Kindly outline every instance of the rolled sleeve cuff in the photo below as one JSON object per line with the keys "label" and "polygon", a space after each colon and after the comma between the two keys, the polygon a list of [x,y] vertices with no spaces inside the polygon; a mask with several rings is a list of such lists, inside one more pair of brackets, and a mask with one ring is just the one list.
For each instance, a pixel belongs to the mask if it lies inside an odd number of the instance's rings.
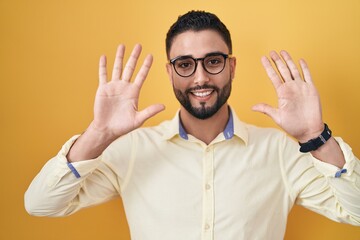
{"label": "rolled sleeve cuff", "polygon": [[317,170],[321,172],[324,176],[329,177],[339,178],[340,177],[351,177],[356,169],[359,171],[359,162],[353,153],[351,147],[347,144],[339,137],[335,137],[335,139],[339,145],[344,155],[345,160],[345,164],[342,169],[339,168],[331,164],[320,161],[317,159],[313,157],[314,166],[315,166]]}
{"label": "rolled sleeve cuff", "polygon": [[75,162],[69,162],[66,156],[70,150],[72,146],[78,138],[81,135],[75,135],[66,142],[58,154],[58,158],[61,163],[67,165],[67,169],[73,173],[76,178],[79,178],[84,177],[88,175],[94,171],[98,166],[100,164],[102,155],[94,159],[89,159],[81,161]]}

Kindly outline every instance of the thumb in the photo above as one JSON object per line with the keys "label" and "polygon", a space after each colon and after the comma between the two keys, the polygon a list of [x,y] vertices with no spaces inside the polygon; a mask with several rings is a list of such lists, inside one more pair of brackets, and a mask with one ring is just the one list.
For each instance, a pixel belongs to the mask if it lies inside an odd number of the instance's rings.
{"label": "thumb", "polygon": [[264,103],[259,103],[261,104],[257,104],[252,107],[252,110],[258,112],[265,114],[272,118],[277,124],[278,122],[278,110],[269,105]]}
{"label": "thumb", "polygon": [[148,119],[152,117],[158,113],[164,110],[165,108],[166,107],[162,104],[155,104],[146,108],[139,112],[138,113],[138,121],[140,124],[140,125]]}

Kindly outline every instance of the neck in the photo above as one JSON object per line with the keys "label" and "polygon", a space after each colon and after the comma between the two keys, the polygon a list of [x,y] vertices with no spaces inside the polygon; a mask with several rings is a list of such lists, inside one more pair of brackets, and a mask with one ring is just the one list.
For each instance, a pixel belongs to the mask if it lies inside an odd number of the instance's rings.
{"label": "neck", "polygon": [[229,109],[227,104],[225,104],[211,117],[203,120],[197,118],[193,116],[181,106],[180,117],[184,128],[187,133],[193,136],[207,144],[211,143],[218,135],[219,133],[223,132],[225,128],[229,118]]}

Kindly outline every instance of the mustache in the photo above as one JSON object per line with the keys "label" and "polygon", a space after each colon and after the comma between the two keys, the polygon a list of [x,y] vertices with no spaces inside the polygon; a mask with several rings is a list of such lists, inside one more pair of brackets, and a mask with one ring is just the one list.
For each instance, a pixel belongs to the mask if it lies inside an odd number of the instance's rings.
{"label": "mustache", "polygon": [[213,90],[218,92],[220,89],[217,87],[213,85],[205,84],[201,86],[198,86],[191,88],[186,89],[185,94],[189,94],[190,92],[204,89],[213,89]]}

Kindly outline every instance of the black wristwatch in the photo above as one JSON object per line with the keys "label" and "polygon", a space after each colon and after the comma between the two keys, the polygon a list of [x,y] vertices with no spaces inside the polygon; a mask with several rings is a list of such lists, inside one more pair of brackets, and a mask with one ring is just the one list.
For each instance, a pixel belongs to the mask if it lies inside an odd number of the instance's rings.
{"label": "black wristwatch", "polygon": [[332,132],[328,127],[326,123],[324,125],[324,129],[320,136],[316,138],[312,139],[305,143],[300,143],[299,141],[300,148],[300,152],[302,152],[304,153],[316,150],[330,139]]}

